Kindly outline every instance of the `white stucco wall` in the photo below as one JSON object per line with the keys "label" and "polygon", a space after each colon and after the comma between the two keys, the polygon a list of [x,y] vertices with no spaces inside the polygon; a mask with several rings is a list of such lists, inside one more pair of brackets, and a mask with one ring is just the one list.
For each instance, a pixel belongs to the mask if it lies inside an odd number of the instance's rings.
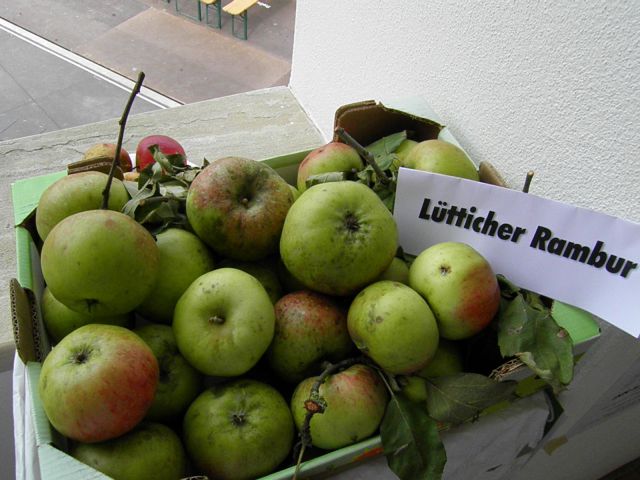
{"label": "white stucco wall", "polygon": [[432,106],[476,162],[491,161],[513,187],[522,185],[528,170],[536,171],[531,193],[608,213],[634,221],[640,221],[640,86],[640,2],[617,0],[584,2],[530,1],[454,1],[440,0],[401,2],[304,0],[298,2],[290,87],[327,138],[331,135],[334,111],[339,105],[360,100],[421,95]]}
{"label": "white stucco wall", "polygon": [[[476,162],[488,161],[494,164],[512,187],[521,187],[529,169],[536,173],[530,192],[640,223],[640,2],[629,0],[559,1],[437,0],[404,2],[298,0],[290,88],[327,139],[331,138],[334,112],[339,105],[361,100],[420,96],[430,104]],[[610,327],[577,366],[575,382],[560,398],[566,410],[554,434],[569,441],[550,455],[540,450],[518,475],[518,480],[557,479],[596,479],[637,456],[640,432],[636,427],[639,404],[620,411],[617,416],[577,435],[570,430],[640,357],[640,342]]]}

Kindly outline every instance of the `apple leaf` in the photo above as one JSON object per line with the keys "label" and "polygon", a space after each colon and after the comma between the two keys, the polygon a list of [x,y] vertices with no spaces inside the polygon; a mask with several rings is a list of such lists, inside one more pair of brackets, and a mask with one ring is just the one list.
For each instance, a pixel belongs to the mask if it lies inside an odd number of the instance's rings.
{"label": "apple leaf", "polygon": [[406,131],[402,131],[384,137],[365,147],[374,157],[382,171],[389,169],[395,156],[394,153],[400,145],[407,137]]}
{"label": "apple leaf", "polygon": [[516,357],[531,369],[557,392],[570,383],[573,377],[573,343],[567,331],[558,325],[552,315],[551,309],[546,306],[539,295],[518,288],[499,275],[501,287],[501,306],[497,322],[498,328],[498,344],[503,358]]}
{"label": "apple leaf", "polygon": [[336,182],[348,180],[352,179],[352,172],[336,172],[329,172],[320,174],[312,175],[307,178],[305,183],[307,188],[318,184],[332,182]]}
{"label": "apple leaf", "polygon": [[437,424],[427,413],[423,405],[409,400],[402,395],[393,395],[388,405],[380,427],[380,434],[384,452],[390,469],[402,480],[437,480],[441,479],[446,461],[446,454],[444,446],[440,438]]}
{"label": "apple leaf", "polygon": [[461,373],[453,375],[433,378],[427,380],[427,409],[430,416],[437,421],[453,424],[459,424],[474,418],[486,408],[511,397],[516,389],[516,382],[498,382],[480,374],[472,373]]}

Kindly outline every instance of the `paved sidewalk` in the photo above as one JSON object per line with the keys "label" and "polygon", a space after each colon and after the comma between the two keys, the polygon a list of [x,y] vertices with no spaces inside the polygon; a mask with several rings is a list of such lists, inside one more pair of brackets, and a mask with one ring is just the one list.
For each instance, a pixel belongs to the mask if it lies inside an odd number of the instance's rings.
{"label": "paved sidewalk", "polygon": [[142,70],[146,75],[144,85],[151,95],[136,99],[132,114],[275,86],[287,84],[290,72],[296,0],[266,0],[249,10],[249,39],[244,41],[231,34],[231,18],[224,13],[220,31],[188,17],[196,13],[196,0],[179,0],[181,13],[176,12],[174,0],[67,0],[60,2],[49,0],[14,0],[0,3],[0,141],[120,117],[132,84]]}

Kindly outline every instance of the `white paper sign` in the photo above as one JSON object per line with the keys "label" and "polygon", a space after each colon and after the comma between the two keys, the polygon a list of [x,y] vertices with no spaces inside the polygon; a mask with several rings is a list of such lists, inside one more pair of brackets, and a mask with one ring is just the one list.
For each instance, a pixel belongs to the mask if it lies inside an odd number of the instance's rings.
{"label": "white paper sign", "polygon": [[487,258],[496,273],[502,274],[521,287],[587,310],[637,338],[640,334],[640,224],[513,190],[448,176],[401,168],[399,174],[394,213],[400,234],[400,244],[407,253],[416,255],[429,246],[445,241],[457,241],[469,244]]}

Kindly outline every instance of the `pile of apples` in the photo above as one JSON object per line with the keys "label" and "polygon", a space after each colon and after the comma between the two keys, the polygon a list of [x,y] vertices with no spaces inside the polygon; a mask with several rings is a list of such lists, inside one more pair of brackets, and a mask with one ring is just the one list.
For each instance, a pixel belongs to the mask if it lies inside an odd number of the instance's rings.
{"label": "pile of apples", "polygon": [[[309,177],[329,172],[354,172],[365,167],[356,149],[334,141],[310,153],[299,166],[296,189],[263,162],[237,157],[220,158],[203,168],[189,187],[184,209],[191,229],[169,228],[154,236],[137,221],[120,212],[130,197],[122,181],[112,180],[108,209],[99,209],[107,175],[97,172],[74,173],[53,184],[42,196],[36,214],[37,229],[42,241],[41,264],[46,286],[41,306],[45,326],[56,345],[43,362],[38,391],[50,423],[70,440],[70,455],[115,478],[180,478],[193,473],[219,479],[257,478],[288,464],[297,432],[302,429],[309,409],[322,408],[309,422],[313,446],[323,450],[340,448],[373,435],[378,429],[391,393],[378,371],[404,380],[408,395],[423,400],[414,388],[423,378],[462,371],[462,359],[455,342],[471,337],[487,327],[498,310],[500,294],[496,277],[486,259],[466,244],[447,242],[428,248],[410,263],[399,255],[398,232],[391,212],[369,187],[351,180],[309,185]],[[438,140],[409,141],[396,151],[404,166],[477,179],[477,170],[459,148]],[[185,155],[183,148],[172,138],[155,136],[141,141],[136,153],[137,170],[150,168],[148,145],[157,145],[165,153]],[[330,374],[319,387],[321,401],[309,402],[311,391],[326,362],[338,362],[355,357],[345,369]],[[119,159],[122,170],[134,168],[128,155]]]}

